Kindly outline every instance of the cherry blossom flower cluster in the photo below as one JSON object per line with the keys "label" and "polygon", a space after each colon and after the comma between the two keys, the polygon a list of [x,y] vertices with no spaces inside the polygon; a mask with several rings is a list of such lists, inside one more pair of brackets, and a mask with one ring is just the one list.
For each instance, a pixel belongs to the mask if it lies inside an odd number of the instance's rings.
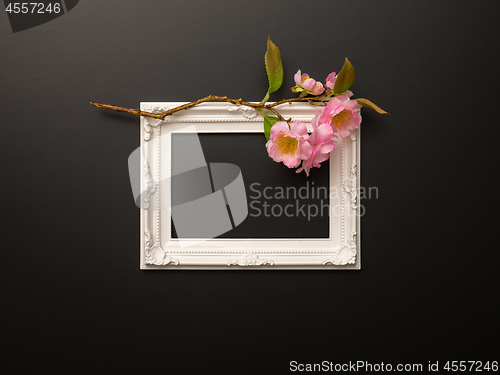
{"label": "cherry blossom flower cluster", "polygon": [[[269,141],[265,144],[270,157],[277,162],[281,162],[289,168],[298,168],[297,173],[304,171],[308,177],[312,167],[319,168],[321,163],[329,159],[330,153],[335,149],[337,137],[343,138],[349,136],[351,131],[359,127],[361,120],[360,110],[362,105],[351,99],[353,93],[347,90],[343,93],[332,97],[320,112],[316,114],[312,120],[312,132],[309,133],[305,124],[298,121],[289,124],[284,121],[277,122],[271,128]],[[294,75],[296,86],[292,87],[292,91],[315,95],[321,95],[325,90],[324,85],[299,71]],[[333,90],[337,75],[333,71],[326,79],[326,89]]]}
{"label": "cherry blossom flower cluster", "polygon": [[[274,161],[282,163],[289,168],[297,168],[297,172],[305,172],[308,177],[312,168],[319,168],[322,162],[328,160],[339,139],[349,136],[351,132],[359,127],[361,122],[360,107],[368,107],[381,114],[389,113],[366,98],[358,98],[351,100],[353,93],[349,90],[354,82],[356,77],[355,69],[347,58],[338,74],[333,72],[326,77],[325,84],[310,77],[307,73],[303,73],[299,69],[294,76],[295,85],[291,89],[294,93],[299,93],[299,97],[281,100],[270,104],[267,102],[271,94],[279,90],[283,82],[283,69],[280,49],[267,37],[267,50],[264,57],[269,86],[264,98],[260,103],[243,101],[242,99],[232,99],[226,96],[211,95],[192,102],[183,104],[160,113],[155,113],[97,102],[91,102],[94,106],[137,115],[150,117],[160,121],[175,113],[212,100],[225,101],[238,106],[252,108],[263,116],[263,133],[267,141],[266,146],[269,155]],[[285,103],[292,104],[292,102],[307,102],[324,107],[314,117],[311,122],[312,126],[309,130],[304,123],[298,121],[286,120],[279,113],[276,107]],[[274,115],[267,113],[271,111]]]}

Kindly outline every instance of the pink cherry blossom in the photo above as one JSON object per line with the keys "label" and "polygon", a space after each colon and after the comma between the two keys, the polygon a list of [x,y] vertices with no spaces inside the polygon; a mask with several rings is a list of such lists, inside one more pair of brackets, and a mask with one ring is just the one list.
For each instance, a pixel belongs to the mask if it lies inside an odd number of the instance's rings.
{"label": "pink cherry blossom", "polygon": [[[337,75],[334,71],[327,76],[325,85],[328,89],[333,90],[334,88],[337,77]],[[350,90],[346,90],[346,91],[341,94],[343,94],[349,97],[349,98],[353,96],[353,94]]]}
{"label": "pink cherry blossom", "polygon": [[323,124],[319,123],[320,114],[319,113],[312,119],[313,130],[308,141],[312,148],[312,151],[310,157],[302,162],[302,166],[295,172],[300,173],[303,169],[308,177],[310,170],[313,167],[321,167],[320,163],[329,159],[330,154],[335,148],[334,132],[330,124],[326,123]]}
{"label": "pink cherry blossom", "polygon": [[282,121],[274,124],[271,129],[270,134],[270,139],[266,144],[269,155],[275,162],[282,162],[289,168],[294,168],[298,166],[301,160],[304,160],[309,158],[312,152],[312,146],[306,141],[309,137],[305,124],[298,121],[294,122],[290,125],[286,122]]}
{"label": "pink cherry blossom", "polygon": [[[323,93],[325,89],[322,83],[311,78],[306,73],[302,74],[300,69],[294,76],[295,83],[298,85],[293,88],[294,92],[305,91],[313,95],[319,95]],[[299,89],[301,88],[304,90]]]}
{"label": "pink cherry blossom", "polygon": [[327,76],[325,86],[329,89],[333,90],[334,86],[337,76],[335,72],[332,72]]}
{"label": "pink cherry blossom", "polygon": [[347,90],[345,94],[332,98],[324,108],[318,120],[322,124],[327,123],[332,126],[333,131],[341,137],[347,137],[350,133],[350,131],[359,127],[361,120],[360,108],[362,107],[356,100],[350,100],[351,92]]}

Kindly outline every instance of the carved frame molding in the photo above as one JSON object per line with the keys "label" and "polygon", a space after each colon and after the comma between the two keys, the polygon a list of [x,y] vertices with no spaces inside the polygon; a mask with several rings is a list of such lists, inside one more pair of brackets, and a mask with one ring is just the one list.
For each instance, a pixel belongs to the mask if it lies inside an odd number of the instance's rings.
{"label": "carved frame molding", "polygon": [[[162,135],[167,135],[169,140],[173,132],[186,132],[187,127],[196,126],[196,133],[255,133],[262,132],[262,119],[252,108],[211,102],[201,104],[188,110],[178,112],[162,121],[141,116],[141,191],[146,192],[142,195],[141,222],[141,270],[189,269],[360,269],[360,133],[358,129],[348,137],[338,140],[336,149],[332,152],[330,160],[330,190],[335,189],[341,196],[330,196],[330,238],[324,239],[211,239],[186,247],[181,247],[170,236],[170,210],[160,210],[159,188],[158,184],[164,171],[170,168],[170,145],[159,141]],[[306,103],[279,106],[280,113],[286,118],[304,122],[311,129],[310,121],[319,108]],[[141,110],[160,112],[184,103],[168,102],[141,103]]]}

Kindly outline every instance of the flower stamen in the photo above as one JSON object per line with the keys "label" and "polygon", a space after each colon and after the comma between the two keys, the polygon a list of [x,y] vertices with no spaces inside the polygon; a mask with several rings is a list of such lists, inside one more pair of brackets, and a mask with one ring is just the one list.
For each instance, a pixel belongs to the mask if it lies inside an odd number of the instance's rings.
{"label": "flower stamen", "polygon": [[352,114],[351,112],[344,109],[339,113],[337,115],[333,116],[331,121],[332,125],[333,126],[338,129],[345,129],[347,125],[352,118]]}
{"label": "flower stamen", "polygon": [[276,139],[276,144],[278,147],[280,151],[281,155],[288,154],[294,155],[297,151],[298,141],[296,138],[287,136],[288,135],[281,135]]}

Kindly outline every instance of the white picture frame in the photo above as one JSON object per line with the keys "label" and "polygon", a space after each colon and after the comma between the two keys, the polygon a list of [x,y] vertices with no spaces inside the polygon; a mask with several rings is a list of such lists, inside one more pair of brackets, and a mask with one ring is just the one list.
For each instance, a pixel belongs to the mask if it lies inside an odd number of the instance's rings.
{"label": "white picture frame", "polygon": [[[172,210],[169,206],[170,200],[169,182],[160,186],[159,181],[167,181],[171,175],[171,134],[192,132],[199,133],[263,133],[262,116],[250,107],[238,106],[224,102],[206,102],[166,117],[163,121],[141,116],[141,223],[140,233],[141,237],[140,266],[142,270],[176,270],[192,269],[255,270],[259,269],[274,270],[283,269],[360,270],[360,132],[357,128],[349,137],[338,139],[336,149],[330,154],[330,195],[329,238],[257,239],[198,239],[187,245],[183,245],[180,240],[171,237]],[[284,118],[304,122],[310,131],[312,118],[320,108],[304,102],[283,105],[276,107]],[[142,102],[140,110],[158,113],[185,103],[175,102]],[[267,153],[263,136],[262,149],[254,151]]]}

